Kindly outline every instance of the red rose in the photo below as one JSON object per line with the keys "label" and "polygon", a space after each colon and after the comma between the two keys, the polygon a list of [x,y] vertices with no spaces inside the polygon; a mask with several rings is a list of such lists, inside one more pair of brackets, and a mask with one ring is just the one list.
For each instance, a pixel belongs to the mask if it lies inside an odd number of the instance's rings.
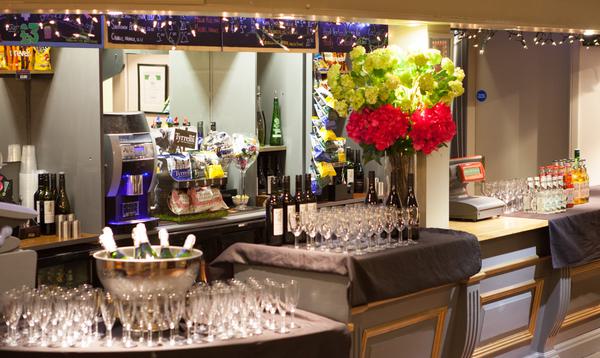
{"label": "red rose", "polygon": [[374,110],[366,109],[360,112],[353,112],[349,117],[346,129],[350,138],[361,144],[374,144],[377,150],[382,151],[388,148],[392,145],[399,139],[407,135],[409,124],[409,116],[391,105],[387,104]]}
{"label": "red rose", "polygon": [[433,107],[418,110],[411,116],[412,126],[409,136],[412,140],[415,151],[421,151],[426,154],[429,154],[438,148],[443,143],[450,141],[456,133],[456,127],[453,121],[450,107],[444,104],[439,103]]}

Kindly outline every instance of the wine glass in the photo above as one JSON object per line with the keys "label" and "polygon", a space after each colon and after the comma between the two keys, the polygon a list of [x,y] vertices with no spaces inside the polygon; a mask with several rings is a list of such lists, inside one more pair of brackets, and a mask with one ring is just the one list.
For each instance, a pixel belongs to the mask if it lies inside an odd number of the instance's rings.
{"label": "wine glass", "polygon": [[306,219],[305,229],[308,236],[306,246],[307,250],[311,250],[311,251],[315,249],[315,238],[317,234],[317,225],[315,221],[316,220],[309,219],[308,217],[312,215],[307,215],[307,221]]}
{"label": "wine glass", "polygon": [[124,346],[127,348],[131,348],[137,346],[132,340],[131,337],[132,326],[137,305],[135,297],[128,294],[126,294],[119,298],[118,303],[119,317],[126,333],[124,336]]}
{"label": "wine glass", "polygon": [[106,331],[107,338],[105,346],[110,347],[113,345],[112,330],[116,317],[116,309],[117,309],[115,300],[110,293],[106,292],[100,296],[100,308]]}
{"label": "wine glass", "polygon": [[[245,184],[245,177],[247,169],[254,163],[258,155],[260,145],[255,135],[242,134],[238,133],[232,133],[234,162],[235,166],[240,170],[241,178],[241,195],[243,199],[246,195]],[[245,210],[247,201],[242,200],[242,204],[237,207],[240,210]]]}
{"label": "wine glass", "polygon": [[289,328],[293,329],[300,328],[295,321],[295,314],[299,301],[300,293],[298,281],[294,280],[290,280],[287,284],[286,294],[287,294],[286,302],[287,306],[287,310],[289,311],[291,316]]}
{"label": "wine glass", "polygon": [[10,346],[17,346],[18,344],[16,337],[17,333],[18,322],[22,312],[23,306],[21,302],[19,293],[15,290],[11,290],[4,295],[0,297],[0,309],[3,319],[6,323],[8,330],[8,334],[5,342]]}
{"label": "wine glass", "polygon": [[286,321],[287,307],[288,307],[287,302],[290,296],[288,292],[289,288],[286,284],[278,284],[278,283],[274,285],[275,302],[276,300],[277,310],[281,317],[281,321],[280,328],[276,332],[281,334],[285,334],[290,332],[286,325]]}
{"label": "wine glass", "polygon": [[178,293],[171,293],[168,297],[168,314],[167,318],[169,325],[170,333],[169,340],[169,344],[172,346],[177,344],[181,342],[181,337],[175,335],[175,330],[176,326],[182,318],[184,309],[183,305],[185,301],[183,296]]}
{"label": "wine glass", "polygon": [[289,226],[294,236],[294,248],[299,249],[300,247],[299,241],[299,237],[301,236],[303,230],[301,213],[296,211],[292,212],[289,212],[288,219]]}

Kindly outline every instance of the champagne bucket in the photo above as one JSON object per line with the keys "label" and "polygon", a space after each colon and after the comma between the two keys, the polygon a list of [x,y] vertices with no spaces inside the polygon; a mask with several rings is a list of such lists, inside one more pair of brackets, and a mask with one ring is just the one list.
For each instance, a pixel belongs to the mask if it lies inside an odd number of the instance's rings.
{"label": "champagne bucket", "polygon": [[[102,250],[92,254],[96,262],[97,274],[105,289],[116,296],[144,294],[169,293],[176,292],[183,293],[192,286],[199,276],[202,256],[202,251],[193,248],[188,257],[165,259],[158,258],[149,260],[133,259],[115,259],[108,256],[108,252]],[[134,247],[125,247],[118,249],[129,257],[134,257]],[[170,247],[172,253],[175,256],[184,248],[180,247]],[[156,253],[160,251],[160,246],[152,246]]]}

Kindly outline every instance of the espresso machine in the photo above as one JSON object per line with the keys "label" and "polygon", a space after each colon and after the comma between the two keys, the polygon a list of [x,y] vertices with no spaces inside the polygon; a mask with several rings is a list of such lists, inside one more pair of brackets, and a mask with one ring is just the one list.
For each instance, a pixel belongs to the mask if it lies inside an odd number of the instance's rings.
{"label": "espresso machine", "polygon": [[105,113],[102,120],[103,138],[103,155],[105,182],[105,223],[116,232],[121,233],[128,232],[139,223],[144,223],[150,229],[156,227],[159,219],[149,216],[149,195],[155,184],[155,170],[157,163],[155,144],[153,139],[145,116],[143,112],[130,112],[128,113]]}
{"label": "espresso machine", "polygon": [[472,196],[467,193],[467,183],[481,182],[485,180],[485,169],[483,165],[483,156],[476,156],[450,159],[449,176],[450,174],[449,211],[450,219],[459,220],[477,221],[501,215],[505,204],[500,200],[496,198],[484,196]]}

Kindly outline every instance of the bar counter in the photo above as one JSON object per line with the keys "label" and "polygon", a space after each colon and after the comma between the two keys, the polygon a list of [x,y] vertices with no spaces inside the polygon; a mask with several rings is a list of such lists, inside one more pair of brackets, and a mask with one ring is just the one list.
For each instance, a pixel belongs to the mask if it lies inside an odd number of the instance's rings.
{"label": "bar counter", "polygon": [[167,343],[162,346],[147,347],[144,343],[140,343],[134,348],[124,348],[119,341],[120,333],[120,328],[115,329],[114,347],[106,347],[96,342],[85,348],[77,347],[58,348],[30,347],[0,347],[0,355],[15,357],[151,357],[173,357],[234,358],[279,358],[284,356],[288,358],[347,358],[350,350],[350,338],[349,333],[345,325],[306,311],[298,311],[296,315],[296,322],[300,327],[286,334],[281,334],[266,330],[262,335],[207,343],[194,343],[190,345],[183,345],[171,346]]}
{"label": "bar counter", "polygon": [[[586,250],[575,250],[571,248],[588,240],[594,244],[597,230],[573,228],[571,222],[577,222],[583,217],[592,227],[600,221],[600,211],[598,205],[592,204],[600,198],[599,190],[592,190],[591,204],[582,204],[561,214],[544,215],[518,213],[477,222],[450,221],[449,228],[471,233],[477,237],[481,246],[482,270],[469,279],[469,286],[477,288],[480,307],[473,322],[480,322],[472,328],[476,333],[477,339],[473,352],[473,357],[494,357],[501,355],[508,357],[583,357],[597,352],[600,346],[600,261],[593,258],[600,253],[592,245],[585,245]],[[566,265],[556,258],[571,257],[577,252],[579,262],[573,265]],[[554,236],[550,227],[560,225],[562,237]],[[555,219],[565,219],[569,223],[565,226]]]}

